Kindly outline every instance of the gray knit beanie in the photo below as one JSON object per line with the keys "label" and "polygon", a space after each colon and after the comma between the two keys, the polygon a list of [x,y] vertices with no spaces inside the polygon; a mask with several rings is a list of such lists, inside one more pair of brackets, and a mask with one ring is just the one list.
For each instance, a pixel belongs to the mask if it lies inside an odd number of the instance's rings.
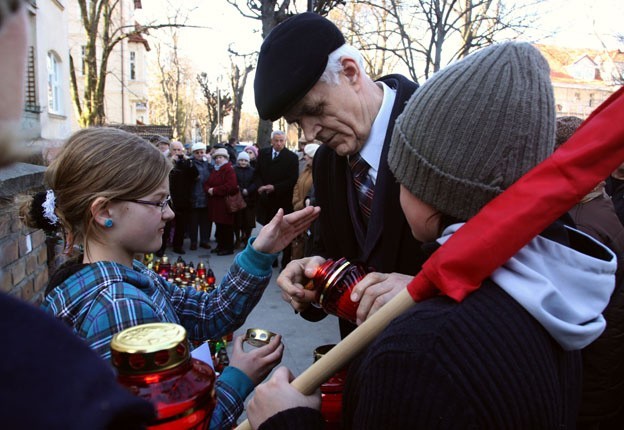
{"label": "gray knit beanie", "polygon": [[389,165],[397,180],[418,198],[442,213],[463,220],[471,218],[487,203],[507,188],[534,166],[549,156],[553,150],[555,134],[555,114],[553,93],[549,76],[549,66],[538,50],[529,44],[510,42],[485,48],[441,70],[428,80],[414,93],[396,122],[388,156]]}

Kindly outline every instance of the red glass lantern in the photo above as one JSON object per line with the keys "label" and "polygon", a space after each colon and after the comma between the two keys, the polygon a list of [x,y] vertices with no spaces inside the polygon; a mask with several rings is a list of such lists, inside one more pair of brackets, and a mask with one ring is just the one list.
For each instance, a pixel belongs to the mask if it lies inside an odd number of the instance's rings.
{"label": "red glass lantern", "polygon": [[164,278],[168,278],[171,272],[171,265],[169,259],[166,255],[163,255],[162,259],[159,265],[159,269],[158,273]]}
{"label": "red glass lantern", "polygon": [[351,301],[350,296],[355,285],[368,273],[363,265],[349,262],[344,257],[337,260],[329,259],[318,268],[312,280],[316,294],[316,303],[329,314],[335,315],[355,323],[356,321],[356,314],[359,303]]}
{"label": "red glass lantern", "polygon": [[[325,430],[337,430],[341,428],[342,418],[342,404],[343,392],[346,379],[347,369],[345,368],[340,370],[333,375],[324,383],[320,386],[321,394],[321,413],[325,422]],[[314,361],[316,361],[328,352],[335,345],[331,344],[317,347],[314,351]]]}
{"label": "red glass lantern", "polygon": [[191,357],[185,329],[180,325],[169,323],[152,323],[131,327],[116,334],[111,341],[112,361],[118,372],[118,381],[136,395],[153,403],[157,411],[157,419],[147,428],[162,430],[207,429],[216,403],[215,390],[215,373],[209,365]]}

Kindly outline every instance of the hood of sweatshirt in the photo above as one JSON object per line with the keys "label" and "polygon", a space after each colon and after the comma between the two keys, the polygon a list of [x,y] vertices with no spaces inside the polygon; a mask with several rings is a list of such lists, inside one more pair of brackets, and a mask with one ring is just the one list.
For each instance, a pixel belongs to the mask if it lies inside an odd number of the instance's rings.
{"label": "hood of sweatshirt", "polygon": [[[570,243],[564,244],[541,235],[536,237],[489,277],[513,298],[542,325],[565,350],[575,350],[584,348],[600,336],[606,325],[602,313],[608,303],[615,286],[616,256],[607,248],[589,236],[568,226],[564,226]],[[448,226],[437,242],[441,244],[447,241],[464,223]]]}

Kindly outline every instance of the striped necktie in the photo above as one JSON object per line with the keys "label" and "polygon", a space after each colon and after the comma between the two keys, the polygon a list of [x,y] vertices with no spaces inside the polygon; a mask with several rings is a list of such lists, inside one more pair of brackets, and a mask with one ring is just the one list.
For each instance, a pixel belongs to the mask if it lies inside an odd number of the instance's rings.
{"label": "striped necktie", "polygon": [[370,165],[361,157],[359,153],[349,156],[349,164],[354,183],[358,196],[358,201],[365,224],[367,225],[371,214],[372,204],[374,193],[374,184],[369,174]]}

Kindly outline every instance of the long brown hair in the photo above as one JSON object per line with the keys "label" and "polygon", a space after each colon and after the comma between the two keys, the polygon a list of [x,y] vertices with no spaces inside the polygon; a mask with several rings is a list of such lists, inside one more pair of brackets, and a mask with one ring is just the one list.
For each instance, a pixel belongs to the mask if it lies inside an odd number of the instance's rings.
{"label": "long brown hair", "polygon": [[[45,174],[45,186],[54,191],[56,202],[56,214],[63,229],[67,235],[67,247],[71,248],[74,244],[101,239],[101,229],[94,220],[90,208],[96,198],[103,198],[109,201],[117,198],[134,199],[143,197],[155,191],[168,176],[172,166],[157,148],[140,137],[114,128],[87,128],[74,133],[69,139],[57,157],[48,168]],[[20,211],[26,224],[32,227],[40,227],[28,223],[27,213],[30,209],[26,203]]]}

